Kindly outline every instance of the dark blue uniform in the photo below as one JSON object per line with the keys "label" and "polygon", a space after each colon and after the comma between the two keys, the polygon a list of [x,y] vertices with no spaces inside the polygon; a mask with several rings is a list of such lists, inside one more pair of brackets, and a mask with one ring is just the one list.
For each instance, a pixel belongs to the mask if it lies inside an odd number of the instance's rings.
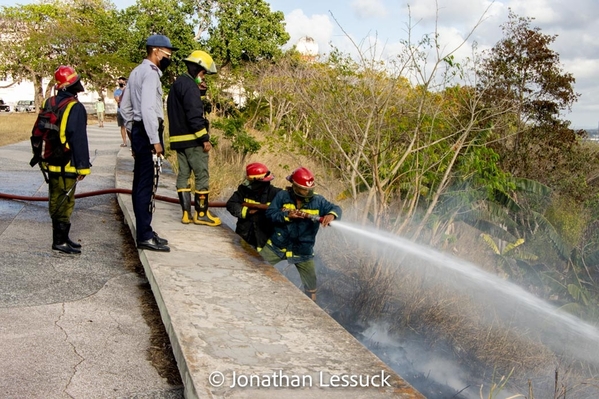
{"label": "dark blue uniform", "polygon": [[314,255],[313,249],[320,224],[310,219],[288,219],[288,210],[300,210],[310,215],[317,216],[334,215],[337,219],[341,218],[342,212],[340,207],[330,202],[320,195],[316,194],[310,198],[299,198],[294,194],[293,189],[290,187],[277,194],[266,211],[266,217],[274,223],[274,232],[260,253],[269,263],[274,264],[285,259],[290,263],[295,264],[307,294],[315,294],[317,285],[315,268],[313,259]]}

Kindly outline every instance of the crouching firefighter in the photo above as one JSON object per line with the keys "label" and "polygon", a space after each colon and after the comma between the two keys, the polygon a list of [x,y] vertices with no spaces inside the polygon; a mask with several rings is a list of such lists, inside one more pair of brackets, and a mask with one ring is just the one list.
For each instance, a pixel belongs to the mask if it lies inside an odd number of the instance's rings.
{"label": "crouching firefighter", "polygon": [[320,195],[314,192],[315,184],[314,174],[305,167],[300,167],[294,171],[286,178],[292,185],[277,193],[266,211],[266,217],[274,223],[274,231],[260,253],[265,260],[273,265],[286,259],[288,263],[295,265],[298,271],[307,296],[316,302],[317,282],[313,249],[320,224],[325,228],[334,220],[341,217],[342,211],[340,207],[330,202]]}
{"label": "crouching firefighter", "polygon": [[273,199],[281,189],[270,184],[275,177],[269,170],[267,166],[261,163],[256,162],[247,165],[245,179],[239,186],[226,203],[226,208],[237,220],[235,232],[243,238],[243,240],[259,252],[273,233],[273,223],[265,217],[265,212]]}
{"label": "crouching firefighter", "polygon": [[[177,152],[179,170],[177,175],[176,186],[180,203],[182,208],[182,223],[187,224],[192,223],[211,226],[217,226],[221,224],[221,220],[209,212],[208,208],[209,202],[209,152],[212,147],[208,131],[209,124],[205,116],[200,85],[204,84],[205,75],[217,73],[215,64],[210,55],[202,51],[195,50],[184,60],[188,72],[179,76],[171,87],[167,101],[167,112],[169,120],[169,131],[170,147]],[[195,180],[195,213],[192,219],[191,206],[191,189],[189,179],[193,170]]]}
{"label": "crouching firefighter", "polygon": [[52,222],[53,236],[52,249],[69,254],[81,254],[81,244],[71,240],[69,236],[71,225],[70,219],[75,203],[75,189],[78,182],[91,172],[91,165],[89,155],[87,132],[87,114],[85,108],[77,99],[78,93],[85,91],[80,78],[72,66],[60,66],[55,72],[54,76],[56,81],[55,89],[58,94],[45,100],[33,130],[31,138],[34,156],[30,164],[33,166],[38,163],[49,186],[49,212]]}

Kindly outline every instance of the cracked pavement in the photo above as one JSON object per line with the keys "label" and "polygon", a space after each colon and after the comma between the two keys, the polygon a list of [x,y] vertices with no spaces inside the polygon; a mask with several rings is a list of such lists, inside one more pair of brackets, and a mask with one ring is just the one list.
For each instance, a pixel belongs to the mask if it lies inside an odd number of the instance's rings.
{"label": "cracked pavement", "polygon": [[[83,246],[81,256],[69,256],[51,250],[51,223],[47,210],[47,202],[29,202],[0,200],[0,351],[0,396],[4,399],[163,398],[182,398],[182,387],[172,387],[158,373],[146,357],[150,344],[150,330],[142,315],[139,299],[145,278],[127,266],[127,257],[138,257],[114,194],[77,199],[72,219],[71,239],[80,241]],[[0,147],[0,192],[30,196],[47,196],[47,187],[39,170],[28,165],[31,156],[30,143],[26,142]],[[106,123],[104,129],[88,125],[92,174],[78,184],[77,193],[114,187],[116,158],[120,149],[120,133],[115,123]]]}

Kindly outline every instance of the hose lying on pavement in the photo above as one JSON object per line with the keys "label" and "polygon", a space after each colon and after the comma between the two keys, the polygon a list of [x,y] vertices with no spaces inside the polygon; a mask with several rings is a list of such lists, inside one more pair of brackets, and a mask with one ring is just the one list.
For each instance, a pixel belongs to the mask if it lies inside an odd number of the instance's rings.
{"label": "hose lying on pavement", "polygon": [[[127,189],[112,188],[108,189],[78,193],[75,194],[75,198],[82,198],[100,195],[113,194],[132,194],[132,189]],[[18,200],[25,201],[48,201],[48,197],[32,196],[25,196],[2,193],[0,191],[0,199]],[[159,195],[155,195],[155,199],[165,202],[179,204],[179,199]],[[225,207],[227,203],[223,202],[209,202],[208,207]],[[192,205],[194,205],[194,201],[192,199]]]}

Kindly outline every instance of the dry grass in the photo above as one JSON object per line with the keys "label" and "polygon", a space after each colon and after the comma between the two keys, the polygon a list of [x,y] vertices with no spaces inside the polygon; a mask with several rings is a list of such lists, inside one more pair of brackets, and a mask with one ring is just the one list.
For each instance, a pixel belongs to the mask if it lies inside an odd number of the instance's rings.
{"label": "dry grass", "polygon": [[33,113],[0,113],[0,146],[2,146],[28,140],[31,135],[31,131],[36,119],[37,114]]}
{"label": "dry grass", "polygon": [[[229,140],[223,138],[223,132],[213,127],[210,134],[218,139],[218,145],[214,147],[210,154],[210,162],[209,167],[211,200],[226,201],[244,179],[246,165],[253,162],[261,162],[268,166],[275,177],[271,184],[282,188],[288,185],[286,178],[291,171],[300,166],[307,167],[316,175],[317,191],[332,201],[341,191],[340,185],[330,178],[330,173],[311,159],[288,151],[271,151],[265,146],[256,154],[243,157],[232,150]],[[178,168],[174,151],[167,151],[167,158],[176,174]],[[265,144],[266,140],[263,133],[258,131],[250,132],[259,141]],[[193,188],[193,175],[190,182]],[[164,130],[168,133],[168,127]],[[169,140],[166,135],[165,141]]]}
{"label": "dry grass", "polygon": [[[7,145],[29,140],[33,126],[37,117],[37,113],[0,113],[0,146]],[[97,118],[93,115],[88,115],[88,124],[97,124]],[[106,121],[116,120],[114,116],[107,116]]]}

